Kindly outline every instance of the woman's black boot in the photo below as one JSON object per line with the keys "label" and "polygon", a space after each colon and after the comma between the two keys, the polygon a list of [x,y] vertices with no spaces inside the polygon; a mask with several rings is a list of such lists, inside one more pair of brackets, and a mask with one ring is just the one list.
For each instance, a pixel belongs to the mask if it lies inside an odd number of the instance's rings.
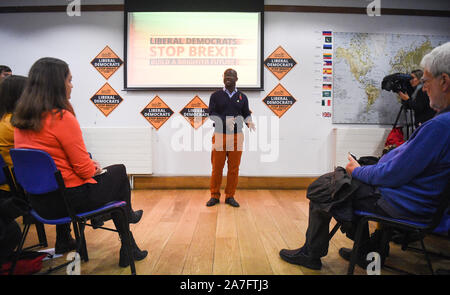
{"label": "woman's black boot", "polygon": [[70,223],[68,224],[56,225],[56,237],[55,250],[55,254],[62,254],[76,249],[77,248],[77,244],[75,239],[71,236],[71,232]]}
{"label": "woman's black boot", "polygon": [[[131,250],[133,258],[135,261],[139,261],[143,259],[147,256],[148,252],[148,251],[144,250],[140,250],[137,245],[131,232],[130,230],[131,248]],[[129,266],[130,262],[128,258],[128,254],[124,245],[123,238],[122,239],[122,245],[120,251],[119,267],[125,267]]]}

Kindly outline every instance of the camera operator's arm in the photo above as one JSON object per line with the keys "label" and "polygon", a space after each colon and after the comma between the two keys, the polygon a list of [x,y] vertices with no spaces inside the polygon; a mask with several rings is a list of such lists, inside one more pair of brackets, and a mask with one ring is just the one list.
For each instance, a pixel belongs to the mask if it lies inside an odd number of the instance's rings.
{"label": "camera operator's arm", "polygon": [[399,90],[398,94],[403,101],[407,101],[411,98],[410,97],[407,93],[404,93],[400,91]]}
{"label": "camera operator's arm", "polygon": [[399,96],[402,100],[403,105],[405,105],[405,107],[409,108],[413,107],[411,106],[412,100],[410,98],[410,96],[406,93],[404,93],[400,91],[398,93]]}

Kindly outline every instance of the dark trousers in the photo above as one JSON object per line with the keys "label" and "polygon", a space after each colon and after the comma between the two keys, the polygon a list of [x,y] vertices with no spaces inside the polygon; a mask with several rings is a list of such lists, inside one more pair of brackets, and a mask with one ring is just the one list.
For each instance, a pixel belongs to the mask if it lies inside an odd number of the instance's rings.
{"label": "dark trousers", "polygon": [[[332,216],[331,214],[319,209],[310,202],[308,228],[306,234],[305,246],[308,254],[316,258],[326,256],[328,252],[329,242],[329,226]],[[352,204],[353,210],[359,210],[373,213],[384,216],[390,216],[378,206],[377,202],[381,196],[375,189],[375,187],[362,183],[352,196]],[[363,235],[365,240],[369,240],[369,230],[367,226]],[[357,219],[352,221],[353,228],[355,229],[358,221]],[[352,235],[347,234],[348,237],[352,238]]]}
{"label": "dark trousers", "polygon": [[14,250],[18,245],[21,239],[21,231],[19,226],[15,220],[6,225],[2,234],[2,239],[0,239],[0,265],[7,261],[11,254],[13,254]]}
{"label": "dark trousers", "polygon": [[132,211],[131,206],[131,190],[125,166],[121,164],[106,167],[107,172],[94,177],[98,184],[85,184],[79,187],[67,189],[67,195],[71,205],[76,212],[84,212],[93,210],[105,205],[106,204],[115,201],[125,201],[127,204],[127,213],[131,214]]}

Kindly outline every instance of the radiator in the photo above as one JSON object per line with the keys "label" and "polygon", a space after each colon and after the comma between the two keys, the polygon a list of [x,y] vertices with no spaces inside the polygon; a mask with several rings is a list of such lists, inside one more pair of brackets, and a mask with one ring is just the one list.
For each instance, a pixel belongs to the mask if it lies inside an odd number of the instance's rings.
{"label": "radiator", "polygon": [[340,166],[345,168],[348,162],[347,156],[349,152],[356,156],[356,158],[364,156],[372,156],[379,157],[381,156],[385,141],[391,129],[392,128],[334,128],[333,131],[334,143],[335,147],[334,162],[334,167]]}
{"label": "radiator", "polygon": [[87,149],[91,154],[93,159],[99,162],[102,167],[114,164],[125,164],[128,175],[139,174],[152,174],[152,128],[99,128],[93,127],[91,128],[82,128],[83,136]]}

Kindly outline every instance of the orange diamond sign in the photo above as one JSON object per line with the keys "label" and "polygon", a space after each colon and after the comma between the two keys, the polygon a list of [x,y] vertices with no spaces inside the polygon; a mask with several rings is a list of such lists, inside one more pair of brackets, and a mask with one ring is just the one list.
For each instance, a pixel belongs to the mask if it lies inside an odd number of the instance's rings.
{"label": "orange diamond sign", "polygon": [[124,62],[113,52],[109,46],[107,46],[90,62],[99,72],[105,79],[109,79],[109,77],[113,75],[120,67]]}
{"label": "orange diamond sign", "polygon": [[208,117],[208,106],[197,96],[195,96],[180,112],[180,113],[191,125],[194,129],[198,129],[201,125],[202,126],[205,121]]}
{"label": "orange diamond sign", "polygon": [[101,88],[100,88],[98,92],[93,96],[90,99],[99,110],[106,116],[108,116],[123,100],[117,92],[107,83]]}
{"label": "orange diamond sign", "polygon": [[280,80],[297,64],[295,60],[280,46],[264,61],[265,67],[270,71]]}
{"label": "orange diamond sign", "polygon": [[174,112],[168,106],[159,96],[155,96],[155,97],[141,112],[145,119],[157,130],[172,116]]}
{"label": "orange diamond sign", "polygon": [[262,101],[280,118],[297,100],[279,83]]}

